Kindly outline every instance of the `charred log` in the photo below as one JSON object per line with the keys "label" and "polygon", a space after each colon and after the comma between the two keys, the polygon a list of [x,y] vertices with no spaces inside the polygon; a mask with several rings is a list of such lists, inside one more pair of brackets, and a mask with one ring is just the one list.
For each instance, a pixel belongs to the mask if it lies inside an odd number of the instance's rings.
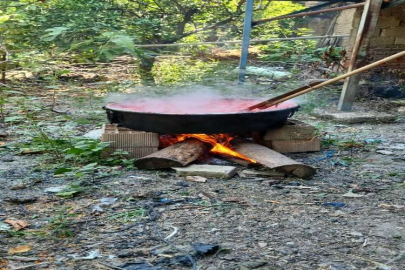
{"label": "charred log", "polygon": [[255,160],[259,163],[264,166],[284,173],[287,175],[292,175],[301,178],[309,178],[313,176],[317,171],[312,167],[293,160],[283,155],[264,146],[257,144],[249,142],[239,142],[235,144],[234,150],[250,158]]}
{"label": "charred log", "polygon": [[141,169],[162,169],[174,167],[183,167],[191,163],[208,152],[210,150],[210,146],[205,143],[201,141],[196,139],[191,138],[165,148],[157,152],[147,156],[139,159],[135,161],[135,166]]}

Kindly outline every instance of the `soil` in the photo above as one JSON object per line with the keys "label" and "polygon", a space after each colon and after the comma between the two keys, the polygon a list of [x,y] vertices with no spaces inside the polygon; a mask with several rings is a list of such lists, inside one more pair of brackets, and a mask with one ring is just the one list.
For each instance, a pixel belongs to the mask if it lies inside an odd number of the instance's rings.
{"label": "soil", "polygon": [[[389,124],[362,124],[346,126],[319,120],[301,111],[295,117],[320,128],[323,144],[322,152],[287,155],[293,158],[316,167],[318,173],[310,180],[269,177],[243,178],[236,176],[229,180],[211,179],[204,183],[190,182],[170,171],[144,171],[113,166],[106,177],[86,181],[85,190],[71,198],[57,196],[45,189],[72,184],[76,179],[54,174],[55,167],[43,166],[44,152],[19,154],[19,142],[30,141],[27,124],[9,123],[6,129],[8,137],[2,139],[0,158],[0,223],[12,218],[26,221],[31,225],[17,232],[0,232],[0,268],[9,269],[35,264],[37,269],[192,269],[193,262],[200,269],[405,269],[405,144],[404,137],[405,123],[400,115],[398,122]],[[62,92],[56,107],[51,106],[51,97],[25,91],[25,109],[18,103],[22,114],[33,113],[42,128],[58,130],[61,125],[73,135],[81,135],[106,121],[103,111],[90,108]],[[10,249],[25,246],[27,251],[10,255]],[[385,105],[380,107],[392,113],[393,107]],[[369,100],[357,104],[367,109]],[[94,101],[93,106],[97,107],[103,100]],[[83,93],[78,91],[73,94],[80,97]],[[33,110],[41,104],[41,110]]]}

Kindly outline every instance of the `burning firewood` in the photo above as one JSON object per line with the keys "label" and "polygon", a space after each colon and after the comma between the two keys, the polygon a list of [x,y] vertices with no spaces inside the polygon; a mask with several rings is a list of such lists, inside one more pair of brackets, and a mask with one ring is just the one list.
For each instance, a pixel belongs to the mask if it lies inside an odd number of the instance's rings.
{"label": "burning firewood", "polygon": [[183,167],[187,165],[196,160],[210,150],[210,145],[203,142],[197,139],[190,138],[183,141],[174,144],[159,151],[145,157],[139,159],[135,161],[135,166],[141,169],[162,169],[174,167]]}
{"label": "burning firewood", "polygon": [[317,171],[312,167],[293,160],[281,154],[261,145],[249,142],[243,141],[245,142],[239,142],[235,144],[234,150],[242,154],[243,155],[255,160],[262,165],[275,170],[283,172],[288,175],[292,175],[301,178],[308,178],[313,176]]}

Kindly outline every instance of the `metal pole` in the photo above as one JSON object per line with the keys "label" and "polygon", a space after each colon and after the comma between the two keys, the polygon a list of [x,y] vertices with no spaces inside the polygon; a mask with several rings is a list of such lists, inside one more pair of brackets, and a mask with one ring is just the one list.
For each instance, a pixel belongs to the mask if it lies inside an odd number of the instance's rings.
{"label": "metal pole", "polygon": [[239,83],[241,83],[245,81],[245,76],[248,57],[248,53],[250,38],[251,26],[252,22],[253,10],[253,4],[254,0],[247,0],[246,3],[243,34],[242,45],[240,61],[239,68]]}

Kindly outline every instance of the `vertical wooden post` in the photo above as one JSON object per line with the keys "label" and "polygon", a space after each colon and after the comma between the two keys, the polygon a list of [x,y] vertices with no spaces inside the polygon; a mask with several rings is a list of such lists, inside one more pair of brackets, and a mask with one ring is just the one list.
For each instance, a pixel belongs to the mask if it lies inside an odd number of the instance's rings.
{"label": "vertical wooden post", "polygon": [[[368,48],[369,48],[370,42],[376,28],[381,7],[383,0],[366,0],[358,29],[357,35],[354,43],[350,61],[348,70],[349,72],[366,64]],[[338,110],[345,111],[351,111],[357,89],[361,78],[360,74],[347,78],[344,83],[338,106]]]}
{"label": "vertical wooden post", "polygon": [[244,23],[243,36],[241,54],[239,68],[239,83],[241,83],[245,81],[245,76],[248,57],[248,52],[250,40],[250,35],[252,22],[253,10],[253,4],[254,0],[247,0],[246,5]]}

